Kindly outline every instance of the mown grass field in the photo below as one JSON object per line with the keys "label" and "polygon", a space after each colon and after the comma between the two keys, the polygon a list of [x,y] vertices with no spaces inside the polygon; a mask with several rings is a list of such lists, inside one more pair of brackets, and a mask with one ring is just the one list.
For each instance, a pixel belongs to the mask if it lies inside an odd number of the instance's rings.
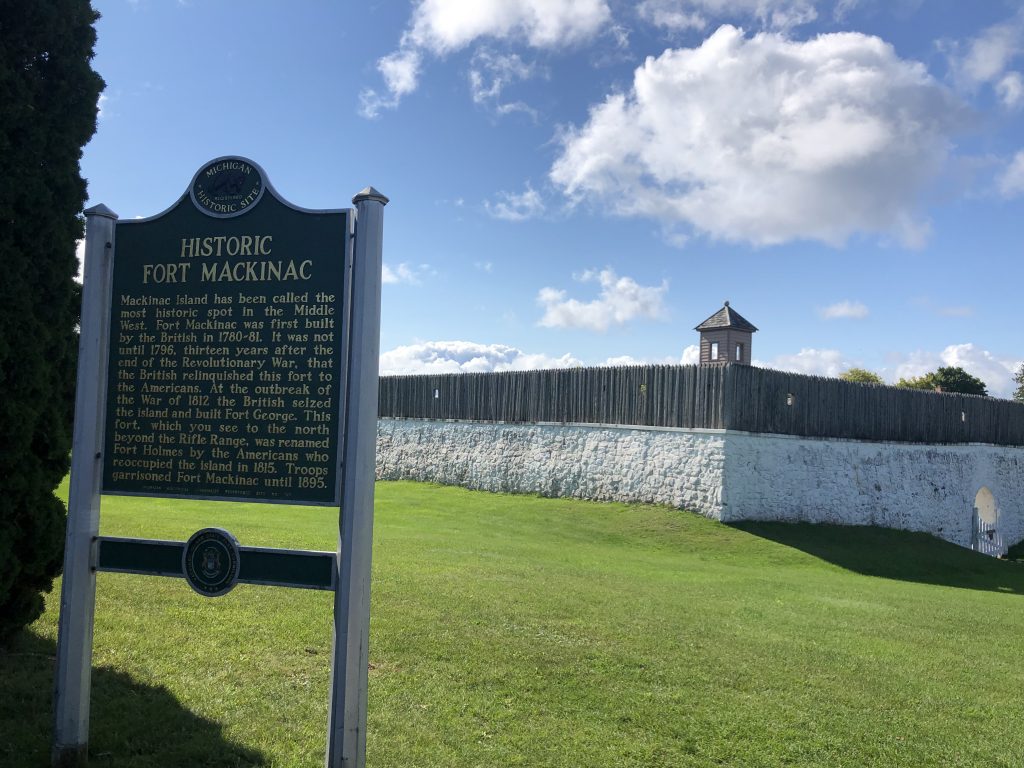
{"label": "mown grass field", "polygon": [[[868,529],[760,524],[733,528],[665,508],[496,495],[410,483],[380,483],[377,488],[367,762],[374,768],[546,766],[850,766],[1021,766],[1024,758],[1024,564],[987,559],[923,535]],[[319,766],[323,760],[331,622],[330,594],[242,585],[221,599],[202,599],[181,580],[100,573],[96,614],[91,762],[94,766]],[[328,509],[106,497],[103,501],[103,534],[184,539],[200,527],[219,524],[249,545],[333,549],[337,522]],[[16,768],[48,764],[52,671],[59,590],[54,590],[45,615],[0,658],[0,765]]]}

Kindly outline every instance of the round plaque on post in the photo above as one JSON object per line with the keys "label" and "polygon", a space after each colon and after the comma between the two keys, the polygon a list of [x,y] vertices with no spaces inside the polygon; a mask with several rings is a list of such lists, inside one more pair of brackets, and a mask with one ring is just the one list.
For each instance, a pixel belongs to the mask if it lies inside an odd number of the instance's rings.
{"label": "round plaque on post", "polygon": [[203,213],[218,218],[231,218],[249,211],[261,198],[265,189],[263,174],[259,166],[243,157],[228,156],[219,158],[205,165],[194,177],[189,191],[192,201]]}
{"label": "round plaque on post", "polygon": [[186,580],[192,589],[203,596],[214,597],[226,594],[237,585],[240,567],[239,543],[232,534],[225,530],[217,528],[205,528],[192,535],[186,544],[183,556],[183,570]]}

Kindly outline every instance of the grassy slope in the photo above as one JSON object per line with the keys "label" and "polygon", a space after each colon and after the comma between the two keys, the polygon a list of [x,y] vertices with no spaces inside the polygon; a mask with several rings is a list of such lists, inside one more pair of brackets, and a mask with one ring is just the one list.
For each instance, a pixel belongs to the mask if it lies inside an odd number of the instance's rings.
{"label": "grassy slope", "polygon": [[[378,485],[370,675],[369,764],[378,767],[443,766],[1019,766],[1024,755],[1024,734],[1014,724],[1024,705],[1024,564],[992,561],[922,535],[864,529],[754,524],[734,529],[669,509],[495,495],[406,483]],[[330,636],[329,594],[242,586],[224,598],[203,600],[177,580],[101,573],[98,587],[92,741],[94,766],[250,765],[315,766],[322,762]],[[245,544],[331,549],[336,525],[328,510],[111,498],[104,500],[104,534],[183,539],[206,524],[227,527]],[[0,766],[43,765],[49,736],[49,679],[58,598],[53,595],[46,614],[11,654],[0,654]]]}

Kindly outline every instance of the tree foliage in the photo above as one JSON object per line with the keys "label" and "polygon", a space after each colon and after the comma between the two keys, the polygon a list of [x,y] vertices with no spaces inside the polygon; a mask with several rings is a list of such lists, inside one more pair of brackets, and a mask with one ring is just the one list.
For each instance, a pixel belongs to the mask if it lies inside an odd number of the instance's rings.
{"label": "tree foliage", "polygon": [[984,382],[957,366],[941,367],[935,371],[927,373],[921,376],[898,380],[897,386],[925,390],[940,390],[944,392],[950,392],[966,394],[987,395],[987,388]]}
{"label": "tree foliage", "polygon": [[851,382],[873,384],[885,384],[884,380],[878,374],[866,369],[854,367],[838,375],[840,379]]}
{"label": "tree foliage", "polygon": [[0,555],[0,643],[42,613],[42,592],[48,591],[61,566],[66,509],[52,492],[68,471],[72,427],[79,295],[73,280],[77,270],[75,243],[83,234],[79,214],[86,198],[86,187],[79,170],[81,149],[95,131],[97,101],[104,82],[91,68],[97,15],[87,0],[0,0],[0,241],[5,277],[0,283],[0,403]]}
{"label": "tree foliage", "polygon": [[1024,403],[1024,363],[1022,363],[1020,367],[1014,375],[1014,382],[1018,385],[1013,395],[1013,399]]}

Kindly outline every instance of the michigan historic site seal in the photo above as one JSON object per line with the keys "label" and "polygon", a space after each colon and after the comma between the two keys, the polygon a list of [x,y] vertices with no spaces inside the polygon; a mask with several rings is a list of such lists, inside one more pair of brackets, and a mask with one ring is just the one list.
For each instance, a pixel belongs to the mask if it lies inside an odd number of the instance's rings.
{"label": "michigan historic site seal", "polygon": [[190,187],[190,196],[196,206],[206,214],[219,218],[227,218],[239,215],[249,210],[260,200],[265,188],[262,171],[253,162],[237,156],[229,156],[216,159],[206,165],[196,174]]}

